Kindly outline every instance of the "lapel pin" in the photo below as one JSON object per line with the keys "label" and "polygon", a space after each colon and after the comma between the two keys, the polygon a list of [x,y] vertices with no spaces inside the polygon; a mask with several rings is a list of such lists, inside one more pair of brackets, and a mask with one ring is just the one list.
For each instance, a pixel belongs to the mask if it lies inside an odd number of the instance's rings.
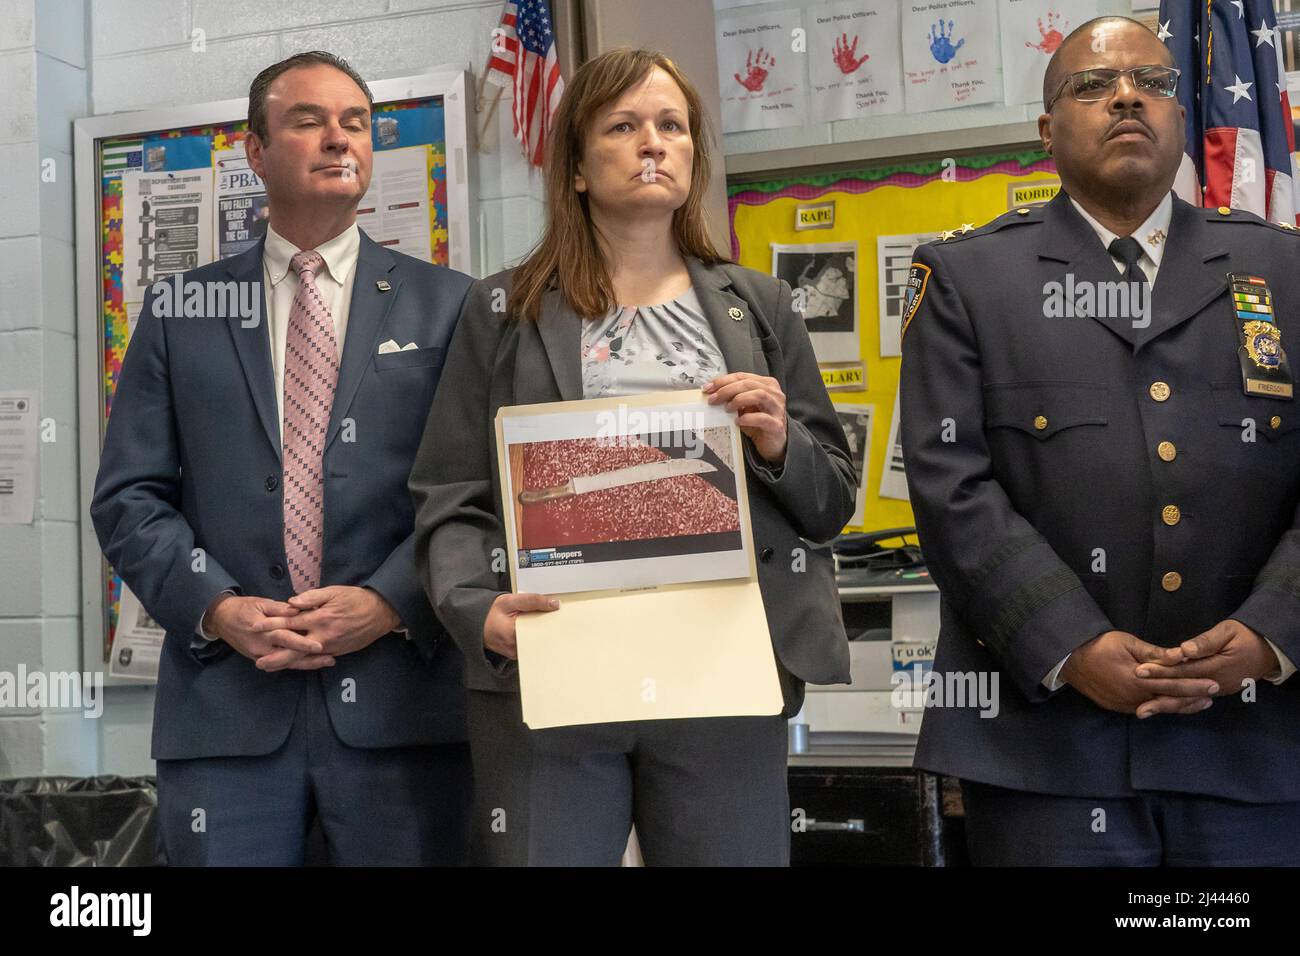
{"label": "lapel pin", "polygon": [[390,284],[385,280],[378,280],[376,283],[376,288],[381,292],[387,292],[391,290]]}
{"label": "lapel pin", "polygon": [[728,314],[734,321],[739,321],[743,319],[744,315],[743,311],[735,306],[728,309]]}

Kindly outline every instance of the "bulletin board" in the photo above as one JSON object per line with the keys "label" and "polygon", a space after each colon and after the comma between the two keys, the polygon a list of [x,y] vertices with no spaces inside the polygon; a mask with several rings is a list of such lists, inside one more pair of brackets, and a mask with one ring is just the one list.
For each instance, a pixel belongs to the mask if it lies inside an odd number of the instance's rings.
{"label": "bulletin board", "polygon": [[[183,252],[167,252],[163,237],[166,221],[156,218],[150,251],[157,261],[173,256],[169,271],[183,271],[247,250],[264,233],[265,201],[254,196],[219,203],[215,197],[233,147],[241,147],[247,131],[247,99],[87,118],[75,122],[78,363],[78,396],[80,419],[80,484],[83,515],[88,515],[103,437],[141,294],[138,274],[142,246],[131,233],[126,195],[142,172],[210,180],[209,222],[191,214],[172,234],[208,231],[212,240],[186,242]],[[403,165],[422,170],[426,180],[429,248],[424,251],[422,227],[412,255],[471,274],[475,269],[476,235],[469,207],[473,193],[468,159],[472,133],[466,93],[473,85],[463,68],[444,68],[416,76],[369,83],[375,101],[371,126],[377,178],[381,153],[401,149]],[[104,560],[88,517],[82,524],[83,667],[98,669],[110,661],[122,603],[122,582]],[[371,235],[382,244],[403,249],[398,240]],[[372,210],[372,219],[378,226],[383,210]]]}
{"label": "bulletin board", "polygon": [[[966,223],[977,227],[1016,207],[1048,200],[1059,186],[1054,164],[1041,149],[1007,150],[976,155],[896,160],[849,172],[793,174],[770,180],[728,186],[732,255],[742,265],[770,274],[773,270],[772,245],[856,243],[858,358],[863,367],[862,388],[831,390],[834,404],[871,407],[870,438],[865,451],[866,484],[863,521],[845,530],[874,530],[915,525],[909,501],[880,496],[887,460],[895,458],[889,440],[902,360],[896,356],[882,356],[878,238],[958,230]],[[890,267],[888,292],[895,292],[906,273]],[[814,215],[832,221],[829,226],[808,227]],[[802,208],[804,228],[795,228]],[[832,380],[823,364],[823,378]]]}

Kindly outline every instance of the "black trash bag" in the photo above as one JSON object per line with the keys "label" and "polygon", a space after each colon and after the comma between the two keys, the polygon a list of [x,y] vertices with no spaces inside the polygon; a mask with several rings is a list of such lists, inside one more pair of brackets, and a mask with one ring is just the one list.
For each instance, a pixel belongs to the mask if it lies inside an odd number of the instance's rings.
{"label": "black trash bag", "polygon": [[124,777],[108,775],[91,778],[53,777],[0,780],[0,866],[145,866],[162,864],[157,841],[157,791],[153,777]]}

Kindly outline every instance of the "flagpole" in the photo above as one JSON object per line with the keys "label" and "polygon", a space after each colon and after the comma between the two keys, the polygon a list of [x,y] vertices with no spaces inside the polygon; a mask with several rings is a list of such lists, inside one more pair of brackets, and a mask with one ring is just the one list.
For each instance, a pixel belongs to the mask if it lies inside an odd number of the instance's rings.
{"label": "flagpole", "polygon": [[[485,146],[485,139],[487,131],[490,127],[504,90],[502,86],[492,83],[496,90],[495,94],[487,108],[486,114],[483,118],[479,129],[478,142],[478,148],[481,153],[491,152]],[[487,83],[486,76],[481,79],[479,92],[476,101],[476,112],[482,114],[484,110],[484,87]]]}

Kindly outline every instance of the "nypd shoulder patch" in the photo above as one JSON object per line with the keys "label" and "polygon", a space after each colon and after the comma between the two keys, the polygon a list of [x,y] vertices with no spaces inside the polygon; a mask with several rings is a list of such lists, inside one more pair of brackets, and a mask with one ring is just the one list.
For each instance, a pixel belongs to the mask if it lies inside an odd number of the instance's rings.
{"label": "nypd shoulder patch", "polygon": [[911,266],[905,289],[901,323],[900,342],[905,335],[909,324],[915,316],[921,304],[928,285],[928,280],[931,274],[931,267],[914,261]]}

